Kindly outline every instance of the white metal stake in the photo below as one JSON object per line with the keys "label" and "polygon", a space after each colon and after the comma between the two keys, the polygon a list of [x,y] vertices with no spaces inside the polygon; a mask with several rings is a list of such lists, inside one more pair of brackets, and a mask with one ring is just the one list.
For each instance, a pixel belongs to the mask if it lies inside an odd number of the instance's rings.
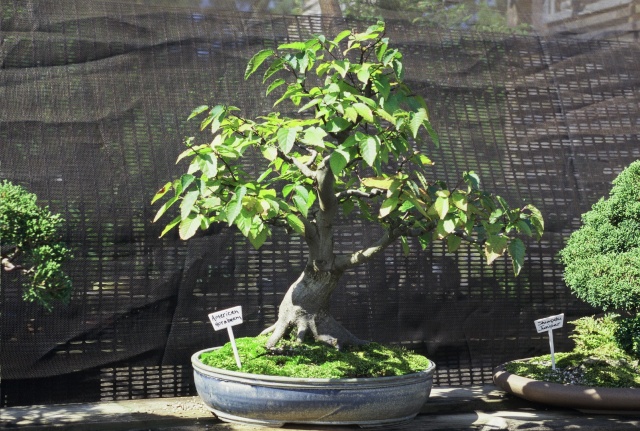
{"label": "white metal stake", "polygon": [[554,351],[553,331],[554,330],[550,329],[549,328],[548,332],[550,348],[552,365],[552,370],[556,370],[555,360]]}
{"label": "white metal stake", "polygon": [[241,368],[241,364],[240,359],[235,340],[231,325],[229,326],[227,327],[228,333],[234,354],[236,362],[237,365],[240,370]]}

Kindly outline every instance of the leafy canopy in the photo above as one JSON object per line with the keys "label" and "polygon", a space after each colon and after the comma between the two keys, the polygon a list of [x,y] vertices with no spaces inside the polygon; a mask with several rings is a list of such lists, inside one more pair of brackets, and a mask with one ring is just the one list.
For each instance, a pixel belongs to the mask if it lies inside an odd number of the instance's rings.
{"label": "leafy canopy", "polygon": [[48,208],[37,205],[37,197],[22,187],[4,180],[0,185],[0,232],[1,262],[0,269],[10,274],[17,274],[23,282],[23,298],[30,302],[38,302],[49,310],[55,300],[68,301],[71,290],[71,281],[62,269],[62,263],[71,256],[70,250],[60,241],[59,230],[64,221],[59,215],[51,213]]}
{"label": "leafy canopy", "polygon": [[[344,215],[361,218],[381,225],[409,251],[408,237],[416,237],[424,248],[434,239],[445,240],[450,251],[455,251],[464,239],[479,246],[489,263],[506,252],[511,255],[516,275],[523,265],[525,246],[515,233],[539,237],[543,230],[543,218],[535,207],[510,208],[504,199],[481,192],[478,177],[474,172],[466,172],[457,187],[451,188],[441,181],[430,178],[431,159],[426,152],[429,144],[438,145],[438,137],[430,121],[426,102],[403,82],[404,70],[402,53],[390,45],[384,33],[384,24],[380,22],[363,32],[345,30],[332,39],[320,35],[303,42],[293,42],[257,52],[248,63],[245,79],[261,70],[267,95],[276,94],[275,106],[287,101],[298,111],[292,118],[275,111],[254,120],[241,116],[234,106],[199,106],[188,118],[201,117],[201,130],[210,132],[214,138],[203,143],[190,136],[186,141],[187,149],[177,159],[189,159],[188,171],[160,189],[153,199],[167,198],[157,213],[156,220],[174,205],[179,206],[179,213],[166,227],[163,234],[176,226],[184,240],[215,223],[235,225],[258,249],[278,225],[301,236],[321,212],[331,212],[333,206],[340,207]],[[257,157],[265,161],[256,172],[246,170],[242,163],[246,157]]]}

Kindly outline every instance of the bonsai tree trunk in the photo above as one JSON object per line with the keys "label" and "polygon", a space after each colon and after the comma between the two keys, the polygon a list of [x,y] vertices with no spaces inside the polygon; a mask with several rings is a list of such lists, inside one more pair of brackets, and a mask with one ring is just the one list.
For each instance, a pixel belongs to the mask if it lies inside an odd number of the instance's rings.
{"label": "bonsai tree trunk", "polygon": [[329,312],[330,298],[338,283],[342,272],[319,270],[309,264],[299,278],[290,286],[280,306],[278,320],[275,325],[262,332],[272,334],[267,343],[268,348],[272,347],[291,329],[296,331],[297,340],[302,342],[308,334],[316,340],[339,348],[346,345],[356,345],[365,343],[352,334],[334,319]]}
{"label": "bonsai tree trunk", "polygon": [[334,249],[334,222],[338,207],[338,200],[334,191],[335,179],[326,160],[315,173],[316,190],[319,198],[319,208],[314,218],[305,219],[305,238],[309,251],[307,264],[302,274],[289,288],[279,308],[278,320],[274,325],[264,330],[262,334],[272,333],[266,345],[271,348],[292,329],[296,331],[297,341],[302,342],[308,334],[318,341],[340,348],[347,345],[358,345],[367,343],[351,333],[333,318],[329,311],[331,295],[338,285],[339,280],[346,270],[366,261],[386,248],[397,237],[387,234],[375,245],[348,255],[336,255]]}

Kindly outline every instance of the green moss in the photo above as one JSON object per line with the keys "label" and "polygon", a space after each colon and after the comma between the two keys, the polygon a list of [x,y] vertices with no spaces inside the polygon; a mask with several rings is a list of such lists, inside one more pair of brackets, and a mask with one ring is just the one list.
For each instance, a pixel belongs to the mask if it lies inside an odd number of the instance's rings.
{"label": "green moss", "polygon": [[287,340],[280,341],[272,351],[264,347],[267,340],[266,335],[253,338],[238,338],[236,342],[243,369],[238,369],[230,343],[215,351],[204,353],[200,356],[200,360],[207,365],[228,370],[257,374],[303,378],[344,378],[394,376],[407,374],[424,370],[430,365],[430,361],[422,356],[397,347],[384,347],[376,343],[340,350],[318,343],[308,343],[300,344]]}
{"label": "green moss", "polygon": [[542,381],[563,384],[575,384],[587,386],[640,388],[640,369],[638,361],[628,360],[613,360],[609,358],[601,358],[573,352],[559,353],[555,354],[556,364],[556,370],[551,370],[551,359],[549,354],[527,360],[508,363],[505,367],[508,372],[520,376]]}

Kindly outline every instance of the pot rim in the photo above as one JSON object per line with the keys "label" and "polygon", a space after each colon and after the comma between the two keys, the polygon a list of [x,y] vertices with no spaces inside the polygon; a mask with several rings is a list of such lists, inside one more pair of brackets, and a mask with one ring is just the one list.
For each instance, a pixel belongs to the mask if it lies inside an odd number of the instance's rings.
{"label": "pot rim", "polygon": [[360,386],[370,384],[378,387],[386,385],[396,385],[400,384],[404,381],[409,384],[421,379],[427,380],[432,378],[436,366],[434,362],[429,359],[430,365],[424,370],[418,372],[397,376],[374,377],[360,378],[301,378],[247,373],[239,371],[233,371],[209,366],[204,364],[199,360],[199,356],[203,353],[218,349],[221,347],[214,347],[201,350],[193,354],[191,358],[192,365],[195,370],[200,372],[217,374],[233,380],[250,380],[254,382],[258,380],[265,383],[286,384],[305,384],[312,385],[333,384],[356,385]]}

